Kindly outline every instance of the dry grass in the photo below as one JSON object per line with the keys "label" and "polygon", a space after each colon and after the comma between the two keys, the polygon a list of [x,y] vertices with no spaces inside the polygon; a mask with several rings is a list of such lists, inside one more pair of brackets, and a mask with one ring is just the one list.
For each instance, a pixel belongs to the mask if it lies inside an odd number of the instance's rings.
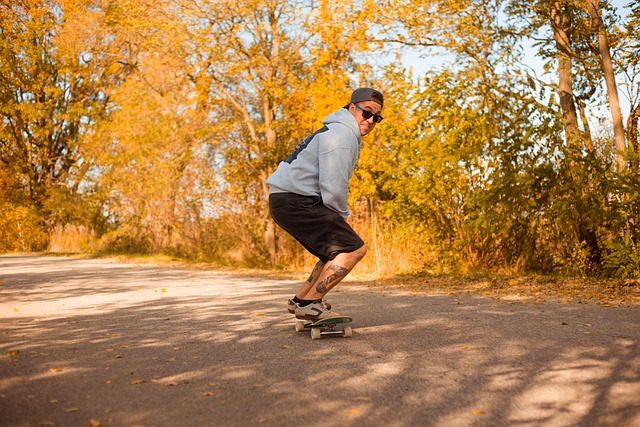
{"label": "dry grass", "polygon": [[447,293],[455,295],[461,293],[477,296],[484,296],[496,299],[537,302],[578,303],[592,303],[607,306],[640,305],[640,282],[636,280],[600,280],[590,279],[556,278],[541,276],[496,277],[492,278],[458,277],[454,276],[444,277],[438,277],[421,275],[409,275],[405,276],[374,280],[372,285],[388,289],[400,289],[411,292],[430,293]]}

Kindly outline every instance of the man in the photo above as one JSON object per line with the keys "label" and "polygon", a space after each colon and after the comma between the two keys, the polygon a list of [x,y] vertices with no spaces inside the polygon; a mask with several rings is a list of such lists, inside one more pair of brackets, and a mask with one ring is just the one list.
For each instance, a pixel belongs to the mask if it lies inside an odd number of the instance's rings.
{"label": "man", "polygon": [[383,94],[371,88],[359,88],[353,92],[349,104],[326,117],[322,122],[324,126],[303,140],[267,180],[270,191],[269,204],[272,217],[277,224],[290,234],[312,254],[319,259],[308,279],[300,288],[294,298],[288,301],[289,312],[300,318],[314,321],[340,315],[332,310],[330,305],[324,302],[325,295],[346,276],[366,254],[365,244],[346,221],[350,214],[347,202],[350,180],[360,152],[362,137],[371,132],[382,119],[379,113],[384,105]]}

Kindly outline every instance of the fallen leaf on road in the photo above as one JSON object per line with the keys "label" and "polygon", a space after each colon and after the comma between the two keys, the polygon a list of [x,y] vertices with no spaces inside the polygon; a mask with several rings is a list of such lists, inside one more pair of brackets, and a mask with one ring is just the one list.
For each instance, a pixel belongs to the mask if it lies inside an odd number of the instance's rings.
{"label": "fallen leaf on road", "polygon": [[481,415],[485,413],[484,410],[480,409],[472,409],[471,412],[475,415]]}
{"label": "fallen leaf on road", "polygon": [[78,407],[72,407],[64,409],[65,412],[69,413],[76,412],[80,410]]}
{"label": "fallen leaf on road", "polygon": [[93,419],[90,419],[89,422],[91,426],[92,427],[98,427],[102,426],[101,422],[97,420]]}
{"label": "fallen leaf on road", "polygon": [[134,385],[141,384],[145,383],[145,380],[141,379],[137,379],[130,382]]}
{"label": "fallen leaf on road", "polygon": [[19,351],[17,350],[12,350],[14,351],[10,351],[6,354],[8,354],[8,356],[12,357],[17,356],[19,355]]}

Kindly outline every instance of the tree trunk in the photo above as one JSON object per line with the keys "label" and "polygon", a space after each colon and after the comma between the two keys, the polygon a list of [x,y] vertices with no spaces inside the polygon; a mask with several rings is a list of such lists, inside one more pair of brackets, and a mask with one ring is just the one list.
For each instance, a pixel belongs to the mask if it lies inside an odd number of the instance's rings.
{"label": "tree trunk", "polygon": [[578,96],[576,99],[576,103],[579,114],[584,130],[584,138],[586,147],[589,151],[593,151],[594,147],[593,146],[593,141],[588,120],[584,103]]}
{"label": "tree trunk", "polygon": [[572,87],[573,80],[572,69],[572,53],[570,37],[566,30],[567,25],[565,16],[563,14],[563,0],[559,0],[551,3],[551,9],[550,14],[553,33],[556,44],[558,57],[558,76],[559,78],[558,91],[566,136],[567,145],[574,143],[579,135],[578,121]]}
{"label": "tree trunk", "polygon": [[627,163],[624,157],[627,149],[625,138],[622,115],[618,95],[607,36],[600,12],[599,4],[598,0],[588,0],[587,5],[592,21],[593,29],[597,36],[599,53],[608,93],[609,103],[613,124],[616,152],[615,156],[619,171],[624,171],[627,167]]}
{"label": "tree trunk", "polygon": [[632,164],[636,169],[639,165],[638,159],[639,151],[638,153],[640,140],[639,139],[638,124],[640,117],[640,103],[631,109],[629,116],[627,120],[627,137],[632,151],[634,155],[632,158]]}
{"label": "tree trunk", "polygon": [[[272,171],[268,170],[260,176],[266,206],[264,222],[265,220],[264,243],[269,253],[271,263],[274,264],[277,262],[275,226],[273,220],[270,218],[268,206],[269,194],[269,189],[265,182]],[[277,140],[277,134],[274,128],[275,109],[271,101],[267,95],[263,95],[263,115],[264,119],[266,142],[267,146],[271,148],[275,147]]]}

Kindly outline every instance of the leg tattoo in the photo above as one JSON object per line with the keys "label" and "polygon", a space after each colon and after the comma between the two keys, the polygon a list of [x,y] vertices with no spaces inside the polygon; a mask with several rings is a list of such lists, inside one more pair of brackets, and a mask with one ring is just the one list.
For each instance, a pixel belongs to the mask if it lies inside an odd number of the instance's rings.
{"label": "leg tattoo", "polygon": [[349,270],[346,268],[333,264],[327,268],[335,273],[320,282],[316,286],[316,290],[318,293],[325,294],[334,286],[338,283],[348,274]]}
{"label": "leg tattoo", "polygon": [[317,278],[320,272],[324,266],[325,265],[322,261],[318,261],[315,265],[310,275],[307,280],[307,283],[312,284]]}

